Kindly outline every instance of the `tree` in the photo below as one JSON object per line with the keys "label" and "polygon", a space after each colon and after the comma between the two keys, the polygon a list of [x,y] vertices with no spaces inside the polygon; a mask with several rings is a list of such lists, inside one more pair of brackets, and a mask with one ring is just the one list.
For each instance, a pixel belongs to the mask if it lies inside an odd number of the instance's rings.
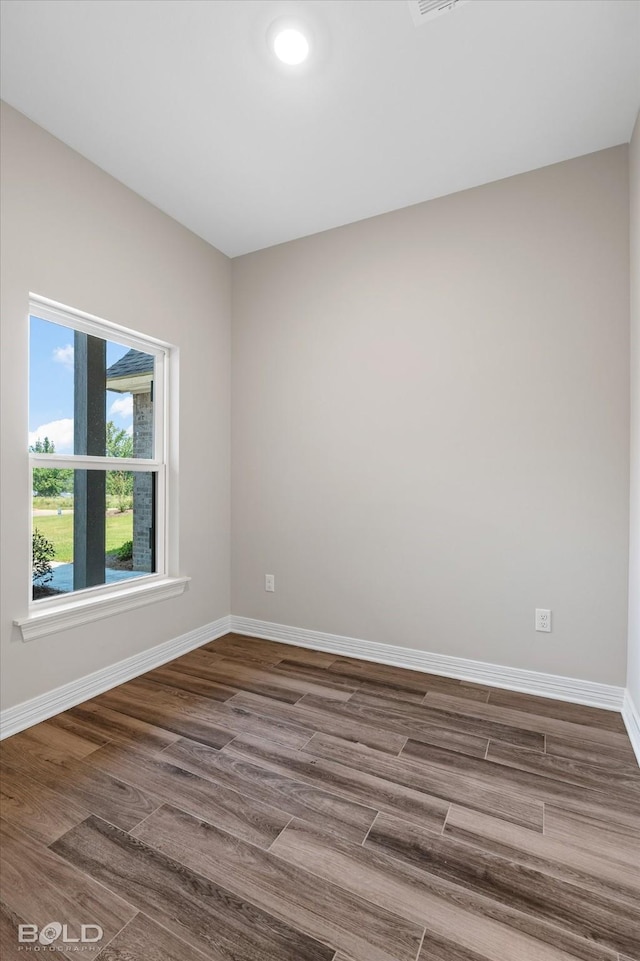
{"label": "tree", "polygon": [[[132,506],[133,486],[133,471],[109,470],[106,476],[106,492],[117,499],[119,511],[124,512]],[[133,446],[133,437],[124,429],[118,429],[112,420],[106,423],[106,455],[110,457],[125,457],[130,458],[134,457]]]}
{"label": "tree", "polygon": [[[73,485],[73,471],[68,469],[42,467],[33,469],[32,487],[37,496],[46,497],[58,497],[63,493],[71,490]],[[55,453],[55,444],[46,436],[43,440],[38,438],[33,446],[28,447],[31,453]]]}
{"label": "tree", "polygon": [[113,421],[108,421],[106,425],[106,455],[110,457],[122,457],[131,458],[134,456],[133,445],[133,436],[124,429],[117,429]]}

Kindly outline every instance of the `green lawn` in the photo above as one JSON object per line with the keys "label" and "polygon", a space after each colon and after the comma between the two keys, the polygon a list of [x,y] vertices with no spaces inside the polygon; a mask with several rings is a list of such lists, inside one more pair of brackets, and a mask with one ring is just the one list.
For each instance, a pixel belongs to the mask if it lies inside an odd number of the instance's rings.
{"label": "green lawn", "polygon": [[73,497],[50,497],[34,496],[32,499],[32,505],[33,509],[56,509],[60,508],[64,510],[73,509],[74,504]]}
{"label": "green lawn", "polygon": [[[33,517],[33,527],[38,529],[53,545],[56,552],[53,560],[57,562],[71,562],[73,558],[73,513],[68,514],[37,516]],[[133,511],[122,513],[106,515],[106,553],[117,551],[125,542],[133,539]]]}
{"label": "green lawn", "polygon": [[[74,501],[73,496],[67,497],[50,497],[32,496],[32,505],[33,509],[53,509],[72,510],[74,506]],[[119,509],[119,504],[117,496],[107,493],[105,499],[107,509]],[[129,506],[131,506],[132,497],[129,497]]]}

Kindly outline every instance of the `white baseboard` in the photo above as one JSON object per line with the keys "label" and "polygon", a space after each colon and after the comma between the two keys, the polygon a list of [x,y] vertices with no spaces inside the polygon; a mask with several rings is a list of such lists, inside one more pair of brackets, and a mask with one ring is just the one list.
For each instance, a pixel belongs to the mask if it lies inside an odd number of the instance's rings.
{"label": "white baseboard", "polygon": [[610,710],[622,711],[624,688],[590,681],[537,672],[380,643],[314,631],[232,615],[230,619],[230,630],[234,632],[342,655],[464,680],[530,694],[563,700]]}
{"label": "white baseboard", "polygon": [[640,712],[631,697],[629,690],[625,690],[622,714],[632,746],[640,766]]}
{"label": "white baseboard", "polygon": [[232,631],[238,633],[336,654],[460,679],[521,692],[622,712],[630,739],[640,763],[640,716],[628,693],[622,687],[503,666],[321,632],[231,615],[218,620],[32,699],[0,712],[0,738],[7,737],[136,677]]}
{"label": "white baseboard", "polygon": [[27,701],[0,712],[0,738],[5,738],[51,717],[103,692],[153,669],[229,632],[230,618],[225,616],[211,623],[149,649]]}

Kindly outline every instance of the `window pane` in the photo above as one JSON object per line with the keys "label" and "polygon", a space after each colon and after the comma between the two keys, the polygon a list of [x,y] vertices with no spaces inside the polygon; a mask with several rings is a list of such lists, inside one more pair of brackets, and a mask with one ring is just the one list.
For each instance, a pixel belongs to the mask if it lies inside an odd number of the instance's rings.
{"label": "window pane", "polygon": [[40,452],[48,452],[52,446],[57,453],[73,453],[74,377],[74,331],[62,326],[30,317],[30,386],[29,409],[29,447]]}
{"label": "window pane", "polygon": [[153,387],[155,372],[155,356],[32,316],[30,320],[30,389],[29,448],[37,452],[45,452],[153,458]]}
{"label": "window pane", "polygon": [[[32,470],[33,500],[33,599],[37,600],[93,586],[123,581],[156,571],[155,552],[155,474],[148,472],[94,471],[36,468]],[[35,493],[36,488],[48,491],[47,495]]]}

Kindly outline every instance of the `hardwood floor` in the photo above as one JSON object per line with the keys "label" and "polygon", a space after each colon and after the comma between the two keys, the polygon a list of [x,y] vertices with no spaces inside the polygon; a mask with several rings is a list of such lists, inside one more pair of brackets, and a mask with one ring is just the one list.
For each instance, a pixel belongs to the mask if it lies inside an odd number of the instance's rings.
{"label": "hardwood floor", "polygon": [[640,961],[640,772],[619,714],[236,635],[230,635],[4,741],[1,750],[2,855],[0,941],[3,961],[25,958],[31,945],[18,943],[18,925],[66,925],[67,938],[79,938],[82,924],[100,926],[104,937],[93,944],[55,940],[56,952],[113,961]]}

